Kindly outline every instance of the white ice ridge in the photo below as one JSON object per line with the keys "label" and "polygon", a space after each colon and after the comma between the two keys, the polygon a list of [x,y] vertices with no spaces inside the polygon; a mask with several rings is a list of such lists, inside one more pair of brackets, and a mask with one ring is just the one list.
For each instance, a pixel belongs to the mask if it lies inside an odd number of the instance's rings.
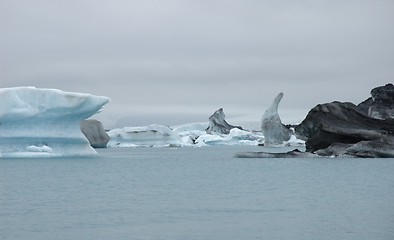
{"label": "white ice ridge", "polygon": [[[258,145],[264,143],[264,137],[261,132],[243,130],[236,128],[230,130],[229,134],[221,134],[217,133],[213,134],[206,133],[205,129],[207,128],[208,122],[203,123],[194,123],[186,124],[174,127],[170,127],[162,125],[153,125],[137,127],[127,127],[114,129],[108,132],[111,139],[106,146],[111,147],[196,147],[220,145]],[[285,141],[277,147],[292,146],[304,146],[304,141],[298,139],[294,136],[292,136],[289,141]]]}
{"label": "white ice ridge", "polygon": [[257,145],[263,142],[263,135],[246,131],[235,128],[230,130],[230,134],[208,134],[205,130],[209,123],[192,123],[172,128],[161,125],[152,125],[140,127],[129,127],[114,129],[108,132],[111,139],[108,143],[108,147],[190,147],[194,146],[198,147],[212,145]]}
{"label": "white ice ridge", "polygon": [[172,131],[169,127],[161,125],[148,125],[150,126],[136,127],[130,127],[120,128],[114,129],[108,132],[109,137],[110,135],[110,140],[107,145],[109,147],[139,147],[137,146],[151,147],[179,146],[184,145],[180,135]]}
{"label": "white ice ridge", "polygon": [[32,87],[17,87],[13,88],[0,88],[0,150],[2,157],[44,157],[77,156],[84,156],[96,154],[95,150],[90,146],[88,141],[82,133],[80,129],[80,122],[85,119],[100,111],[104,105],[109,102],[109,98],[82,93],[66,92],[55,89],[44,89]]}

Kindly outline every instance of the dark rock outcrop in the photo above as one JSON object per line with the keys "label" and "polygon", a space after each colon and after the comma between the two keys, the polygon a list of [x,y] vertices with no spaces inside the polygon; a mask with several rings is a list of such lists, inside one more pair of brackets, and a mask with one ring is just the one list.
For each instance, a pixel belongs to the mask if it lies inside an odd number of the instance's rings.
{"label": "dark rock outcrop", "polygon": [[215,133],[224,134],[229,134],[231,129],[236,128],[243,130],[242,129],[240,126],[234,126],[227,123],[225,119],[225,115],[223,109],[224,108],[221,108],[214,112],[214,114],[209,117],[209,125],[206,131],[209,134]]}
{"label": "dark rock outcrop", "polygon": [[379,119],[390,119],[394,118],[394,84],[387,84],[384,86],[377,87],[371,90],[371,97],[366,100],[358,105],[358,108],[369,115],[371,117]]}
{"label": "dark rock outcrop", "polygon": [[295,131],[298,138],[306,140],[306,150],[309,152],[314,152],[317,150],[326,148],[335,143],[354,144],[363,141],[375,140],[387,135],[394,135],[394,120],[389,119],[385,120],[372,118],[361,111],[352,103],[332,102],[333,103],[320,104],[311,110],[301,124],[295,127]]}
{"label": "dark rock outcrop", "polygon": [[316,154],[320,156],[341,157],[351,157],[374,158],[394,158],[394,136],[384,136],[376,140],[365,141],[361,141],[355,144],[334,143],[327,148],[315,151]]}
{"label": "dark rock outcrop", "polygon": [[284,142],[289,140],[292,134],[291,130],[284,125],[282,123],[278,113],[278,106],[280,102],[283,97],[283,93],[279,93],[269,108],[264,112],[262,119],[262,126],[261,126],[263,134],[265,138],[265,144],[268,145],[280,144]]}
{"label": "dark rock outcrop", "polygon": [[316,154],[320,156],[327,157],[342,157],[347,156],[347,149],[352,146],[354,145],[352,144],[338,143],[334,143],[329,146],[329,147],[315,151]]}
{"label": "dark rock outcrop", "polygon": [[394,137],[392,136],[387,136],[371,141],[361,141],[346,149],[346,154],[358,157],[369,158],[394,158]]}
{"label": "dark rock outcrop", "polygon": [[357,106],[352,103],[346,102],[335,102],[318,105],[310,110],[308,114],[301,124],[295,126],[295,133],[298,138],[306,141],[306,152],[293,151],[285,153],[267,153],[263,152],[249,153],[239,153],[234,156],[239,157],[279,158],[294,157],[314,157],[318,156],[335,157],[356,157],[379,158],[394,158],[394,87],[392,83],[372,89],[370,98],[361,103]]}
{"label": "dark rock outcrop", "polygon": [[369,98],[357,105],[357,108],[365,114],[368,115],[369,111],[369,109],[373,103],[373,101],[372,97],[369,97]]}
{"label": "dark rock outcrop", "polygon": [[80,126],[82,133],[85,135],[89,142],[92,147],[97,148],[105,148],[110,138],[106,132],[105,131],[103,125],[100,121],[91,119],[92,120],[85,120],[81,121]]}

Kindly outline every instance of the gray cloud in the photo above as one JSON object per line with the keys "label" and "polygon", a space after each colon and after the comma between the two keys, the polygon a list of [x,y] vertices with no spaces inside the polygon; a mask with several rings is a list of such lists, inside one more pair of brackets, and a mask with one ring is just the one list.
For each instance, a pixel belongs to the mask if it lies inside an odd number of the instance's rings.
{"label": "gray cloud", "polygon": [[251,0],[227,1],[150,0],[138,1],[37,1],[1,0],[0,5],[0,69],[1,87],[28,85],[58,88],[69,91],[79,91],[108,96],[114,99],[100,115],[109,118],[118,118],[148,114],[151,118],[156,111],[171,113],[178,118],[183,114],[197,114],[189,109],[195,108],[198,113],[207,117],[217,108],[224,107],[227,114],[232,110],[236,115],[259,111],[263,112],[278,92],[285,91],[285,97],[281,105],[283,109],[308,109],[321,102],[336,100],[359,102],[368,97],[371,88],[393,81],[394,57],[394,31],[391,26],[394,21],[394,2],[389,0],[367,1],[255,1]]}

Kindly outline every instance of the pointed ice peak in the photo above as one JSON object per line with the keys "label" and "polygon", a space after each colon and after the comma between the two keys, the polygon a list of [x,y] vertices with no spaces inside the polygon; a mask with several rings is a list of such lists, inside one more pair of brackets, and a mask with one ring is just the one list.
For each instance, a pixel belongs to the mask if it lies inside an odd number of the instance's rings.
{"label": "pointed ice peak", "polygon": [[271,105],[265,112],[263,116],[263,120],[266,117],[274,115],[278,115],[279,118],[278,112],[278,108],[279,104],[282,99],[284,95],[283,92],[280,92],[275,98]]}
{"label": "pointed ice peak", "polygon": [[223,110],[223,108],[222,108],[218,109],[218,110],[214,112],[214,114],[209,117],[210,120],[214,118],[219,119],[223,119],[224,121],[225,117],[225,114]]}
{"label": "pointed ice peak", "polygon": [[222,107],[213,113],[209,118],[209,125],[207,129],[206,128],[206,132],[210,134],[214,133],[225,134],[229,134],[231,129],[236,128],[242,129],[242,128],[238,126],[234,126],[229,124],[225,121],[225,115]]}
{"label": "pointed ice peak", "polygon": [[265,143],[269,145],[272,144],[280,144],[284,141],[288,141],[291,136],[291,131],[286,127],[282,123],[279,116],[278,111],[278,106],[284,94],[281,91],[274,100],[270,107],[264,112],[262,119],[262,131],[264,135],[265,139]]}

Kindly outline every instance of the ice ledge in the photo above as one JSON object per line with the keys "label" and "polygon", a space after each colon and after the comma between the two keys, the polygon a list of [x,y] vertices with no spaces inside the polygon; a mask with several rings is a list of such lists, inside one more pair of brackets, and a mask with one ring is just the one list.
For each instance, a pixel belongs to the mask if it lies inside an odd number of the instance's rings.
{"label": "ice ledge", "polygon": [[66,92],[56,89],[50,89],[30,87],[17,87],[13,88],[6,88],[0,89],[0,150],[2,157],[50,157],[73,156],[83,156],[94,155],[96,153],[80,130],[80,122],[98,112],[101,111],[102,107],[109,102],[109,98],[101,96],[96,96],[84,93]]}

